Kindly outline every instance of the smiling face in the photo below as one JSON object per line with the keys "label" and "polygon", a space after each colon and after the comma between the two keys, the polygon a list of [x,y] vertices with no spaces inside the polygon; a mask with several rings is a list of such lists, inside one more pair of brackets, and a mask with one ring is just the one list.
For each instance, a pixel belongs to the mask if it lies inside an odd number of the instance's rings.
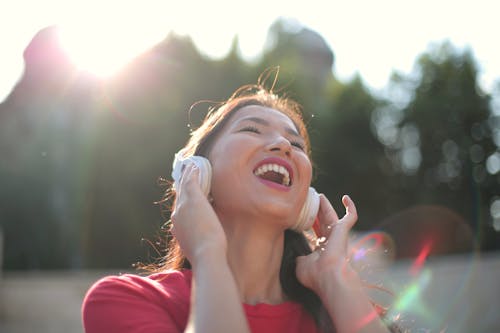
{"label": "smiling face", "polygon": [[244,214],[261,218],[270,216],[275,220],[283,222],[283,226],[288,227],[294,224],[307,195],[312,175],[312,167],[307,152],[307,139],[300,135],[294,122],[285,114],[275,109],[259,105],[248,105],[234,112],[214,141],[208,157],[212,165],[213,172],[211,194],[214,200],[214,207],[222,219]]}

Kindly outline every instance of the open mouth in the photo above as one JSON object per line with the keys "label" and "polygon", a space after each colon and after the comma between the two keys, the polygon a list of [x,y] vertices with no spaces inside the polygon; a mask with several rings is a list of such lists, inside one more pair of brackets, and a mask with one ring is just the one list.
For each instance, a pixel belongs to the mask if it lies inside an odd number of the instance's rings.
{"label": "open mouth", "polygon": [[291,180],[289,171],[283,166],[275,163],[264,164],[259,166],[258,168],[254,170],[254,174],[259,177],[265,180],[273,182],[287,187],[291,186]]}

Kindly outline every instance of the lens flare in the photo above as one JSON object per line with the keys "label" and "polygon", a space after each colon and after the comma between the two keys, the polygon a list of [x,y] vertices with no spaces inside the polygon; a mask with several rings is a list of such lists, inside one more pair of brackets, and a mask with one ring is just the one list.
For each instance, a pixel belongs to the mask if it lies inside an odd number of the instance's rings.
{"label": "lens flare", "polygon": [[422,269],[427,258],[432,248],[433,241],[429,239],[423,246],[419,254],[413,263],[410,269],[410,274],[414,276],[418,274],[418,272]]}
{"label": "lens flare", "polygon": [[430,270],[424,269],[418,277],[399,293],[399,295],[388,313],[388,318],[399,318],[402,313],[415,313],[426,317],[430,315],[427,304],[421,298],[423,292],[430,283],[432,275]]}
{"label": "lens flare", "polygon": [[370,267],[386,266],[390,262],[392,262],[394,255],[394,243],[391,237],[387,234],[383,232],[372,232],[370,233],[353,237],[349,243],[349,258],[351,258],[351,263],[359,269]]}
{"label": "lens flare", "polygon": [[120,122],[125,125],[131,125],[136,126],[143,127],[147,125],[145,121],[144,121],[137,115],[134,117],[127,115],[120,106],[114,103],[113,99],[104,87],[101,92],[101,96],[100,101],[103,111],[110,113],[114,120]]}
{"label": "lens flare", "polygon": [[357,323],[356,327],[355,332],[359,331],[366,326],[372,321],[379,316],[376,310],[373,310],[371,311]]}

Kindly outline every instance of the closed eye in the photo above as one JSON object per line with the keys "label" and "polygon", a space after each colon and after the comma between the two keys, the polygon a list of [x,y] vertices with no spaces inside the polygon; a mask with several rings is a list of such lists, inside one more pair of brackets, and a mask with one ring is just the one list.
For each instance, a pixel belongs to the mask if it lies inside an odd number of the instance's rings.
{"label": "closed eye", "polygon": [[245,131],[251,132],[259,134],[261,133],[259,129],[257,127],[249,125],[250,126],[247,126],[241,129],[240,132]]}
{"label": "closed eye", "polygon": [[290,143],[291,145],[296,147],[300,149],[300,150],[304,150],[305,148],[304,144],[300,143],[302,142],[296,141],[290,141]]}

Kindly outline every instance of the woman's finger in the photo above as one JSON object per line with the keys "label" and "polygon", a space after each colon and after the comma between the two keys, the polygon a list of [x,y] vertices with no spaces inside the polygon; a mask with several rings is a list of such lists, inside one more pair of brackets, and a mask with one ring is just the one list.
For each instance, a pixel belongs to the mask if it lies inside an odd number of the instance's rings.
{"label": "woman's finger", "polygon": [[342,199],[342,202],[345,208],[346,212],[346,213],[342,219],[337,222],[340,223],[344,223],[349,224],[349,230],[356,222],[358,217],[357,214],[357,210],[355,205],[353,201],[348,195],[344,195]]}
{"label": "woman's finger", "polygon": [[317,236],[322,237],[328,238],[330,234],[331,230],[331,226],[339,220],[338,216],[335,210],[328,199],[324,194],[320,194],[320,206],[318,215],[320,235]]}
{"label": "woman's finger", "polygon": [[[199,169],[194,163],[187,164],[182,173],[179,183],[179,187],[177,190],[177,199],[182,198],[184,192],[189,195],[191,195],[193,190],[197,187],[199,188]],[[192,186],[197,184],[198,186]]]}
{"label": "woman's finger", "polygon": [[357,213],[356,208],[354,203],[350,197],[345,194],[342,199],[342,202],[345,208],[346,212],[344,216],[334,224],[332,226],[331,232],[328,238],[328,243],[326,247],[328,251],[332,251],[334,253],[340,253],[345,254],[347,248],[349,233],[351,229],[357,220]]}
{"label": "woman's finger", "polygon": [[182,173],[179,181],[178,188],[176,188],[176,198],[171,216],[172,221],[174,225],[178,221],[177,217],[181,211],[193,205],[197,205],[198,198],[195,192],[196,186],[193,185],[198,183],[198,168],[193,164],[188,164],[184,169]]}

